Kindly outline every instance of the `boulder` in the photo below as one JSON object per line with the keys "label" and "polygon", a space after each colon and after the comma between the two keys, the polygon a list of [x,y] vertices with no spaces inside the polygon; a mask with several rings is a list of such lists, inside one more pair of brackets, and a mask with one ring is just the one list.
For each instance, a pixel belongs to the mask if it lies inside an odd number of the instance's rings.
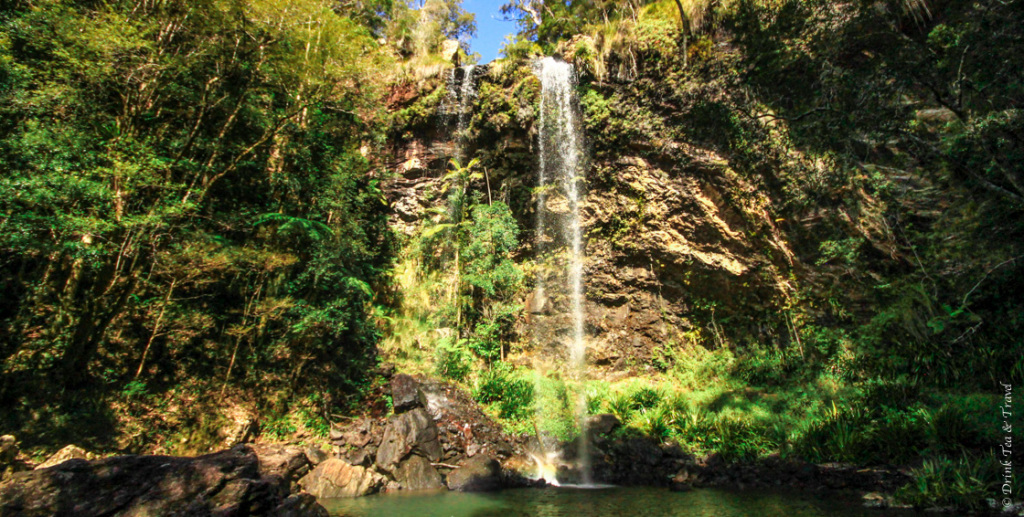
{"label": "boulder", "polygon": [[311,470],[311,463],[304,451],[300,447],[276,445],[249,445],[250,449],[257,455],[259,463],[259,471],[261,476],[277,476],[286,482],[289,486],[297,481]]}
{"label": "boulder", "polygon": [[417,455],[412,455],[403,461],[395,468],[394,475],[396,481],[406,490],[416,490],[439,489],[445,486],[440,475],[428,459]]}
{"label": "boulder", "polygon": [[354,449],[348,452],[344,457],[350,464],[369,467],[374,464],[376,453],[376,449],[371,447],[366,447],[364,448]]}
{"label": "boulder", "polygon": [[380,438],[379,427],[371,419],[360,419],[341,429],[331,431],[331,441],[337,445],[349,445],[357,448],[361,448],[375,442],[375,439]]}
{"label": "boulder", "polygon": [[325,517],[327,511],[307,498],[292,498],[282,477],[276,475],[261,476],[259,459],[252,449],[244,444],[225,451],[193,458],[158,456],[119,456],[93,461],[71,458],[52,467],[17,473],[0,485],[0,513],[5,517],[26,517],[59,515],[140,517],[148,515],[181,516],[247,515],[252,516],[287,515],[294,517]]}
{"label": "boulder", "polygon": [[421,406],[419,395],[419,382],[409,375],[403,374],[397,374],[392,377],[390,381],[390,387],[393,407],[396,414],[404,412]]}
{"label": "boulder", "polygon": [[43,462],[36,467],[37,470],[44,469],[58,465],[66,461],[74,459],[88,459],[88,453],[83,449],[74,445],[68,445],[63,448],[49,457]]}
{"label": "boulder", "polygon": [[379,474],[371,470],[358,466],[353,466],[342,460],[332,458],[324,461],[299,481],[299,485],[307,492],[318,498],[358,497],[375,493],[385,486],[387,480]]}
{"label": "boulder", "polygon": [[502,487],[501,466],[498,461],[491,457],[484,455],[476,455],[461,462],[458,468],[449,474],[447,478],[448,487],[453,490],[472,492],[473,491],[485,491],[496,490]]}
{"label": "boulder", "polygon": [[326,460],[331,456],[329,454],[322,446],[312,445],[305,450],[305,454],[311,464],[315,466]]}
{"label": "boulder", "polygon": [[592,436],[600,436],[609,434],[621,425],[620,419],[612,414],[599,414],[587,417],[586,424],[588,430]]}
{"label": "boulder", "polygon": [[319,504],[315,497],[307,493],[295,494],[288,497],[269,514],[275,517],[329,517],[329,514],[325,508]]}
{"label": "boulder", "polygon": [[402,460],[414,452],[432,461],[437,461],[441,458],[442,450],[438,438],[437,426],[423,408],[418,408],[407,412],[391,417],[385,429],[383,438],[376,455],[376,465],[386,472],[391,473]]}

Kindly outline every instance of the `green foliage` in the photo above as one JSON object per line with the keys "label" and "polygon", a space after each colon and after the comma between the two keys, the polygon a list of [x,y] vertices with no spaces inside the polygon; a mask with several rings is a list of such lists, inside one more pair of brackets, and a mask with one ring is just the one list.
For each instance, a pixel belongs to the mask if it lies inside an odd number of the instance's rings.
{"label": "green foliage", "polygon": [[498,363],[478,378],[474,398],[481,403],[498,403],[499,417],[515,421],[523,421],[529,419],[534,413],[534,386],[532,380],[524,378],[513,373],[506,363]]}
{"label": "green foliage", "polygon": [[[935,449],[939,452],[953,455],[971,450],[985,450],[996,449],[1002,438],[1001,433],[1004,420],[999,407],[1001,399],[993,395],[975,394],[971,395],[950,397],[933,414],[931,420],[930,438]],[[1017,427],[1019,421],[1024,421],[1019,419],[1009,421],[1013,427]]]}
{"label": "green foliage", "polygon": [[[183,380],[194,380],[208,391],[252,390],[253,404],[280,410],[311,392],[360,393],[372,371],[378,331],[372,315],[386,284],[395,241],[387,227],[388,207],[363,147],[383,140],[381,95],[395,58],[373,37],[395,20],[390,6],[377,1],[342,6],[318,0],[283,3],[273,0],[134,3],[49,0],[40,5],[10,4],[0,17],[0,214],[0,287],[7,293],[0,302],[2,397],[5,403],[2,431],[17,432],[38,418],[19,408],[51,404],[73,407],[62,400],[40,400],[41,385],[83,389],[105,402],[122,395],[103,386],[124,386],[134,413],[153,405]],[[57,411],[37,423],[39,440],[57,439],[62,419]],[[464,34],[467,20],[456,16],[451,34]]]}
{"label": "green foliage", "polygon": [[543,433],[547,433],[561,441],[568,441],[574,439],[579,433],[575,410],[579,394],[574,390],[581,388],[555,376],[538,376],[534,384],[535,388],[536,428]]}
{"label": "green foliage", "polygon": [[851,237],[840,241],[829,240],[823,241],[820,245],[821,257],[815,263],[820,266],[830,262],[836,262],[846,265],[853,265],[857,260],[860,247],[862,243],[861,239]]}
{"label": "green foliage", "polygon": [[298,428],[289,415],[286,414],[269,420],[261,426],[260,430],[261,434],[272,440],[284,440],[292,434],[296,432]]}
{"label": "green foliage", "polygon": [[795,374],[799,373],[801,368],[806,366],[801,357],[793,351],[782,351],[773,349],[767,350],[758,348],[740,356],[733,366],[733,374],[751,384],[761,386],[780,385],[791,379]]}
{"label": "green foliage", "polygon": [[[464,167],[456,160],[451,161],[451,170],[445,177],[445,190],[448,194],[448,207],[437,221],[421,230],[417,244],[423,255],[431,258],[422,264],[428,270],[447,270],[452,287],[452,295],[434,315],[439,325],[455,328],[459,350],[470,350],[478,357],[490,363],[504,357],[504,349],[514,336],[514,325],[522,307],[513,301],[522,284],[523,271],[512,259],[512,254],[518,246],[518,225],[507,205],[499,201],[484,203],[480,192],[470,190],[473,183],[483,179],[483,174],[474,171],[480,162],[474,158]],[[469,358],[454,353],[449,343],[438,347],[438,370],[453,378],[464,378],[462,363],[468,368]]]}
{"label": "green foliage", "polygon": [[959,457],[952,459],[945,457],[939,457],[925,460],[922,466],[911,471],[914,481],[897,491],[897,499],[918,508],[940,506],[950,506],[959,510],[986,510],[986,500],[997,493],[1000,479],[998,475],[1003,469],[990,455],[979,458]]}
{"label": "green foliage", "polygon": [[461,339],[455,339],[448,337],[440,340],[435,351],[435,356],[434,360],[436,369],[435,373],[443,377],[457,381],[465,380],[472,368],[472,357],[466,345],[466,341]]}

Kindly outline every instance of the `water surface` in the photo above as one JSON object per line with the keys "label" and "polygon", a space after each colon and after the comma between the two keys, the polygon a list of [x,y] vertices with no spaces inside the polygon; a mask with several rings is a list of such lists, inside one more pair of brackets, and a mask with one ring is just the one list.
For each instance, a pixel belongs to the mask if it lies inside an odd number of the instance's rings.
{"label": "water surface", "polygon": [[864,508],[858,498],[845,498],[830,494],[820,496],[816,494],[705,489],[676,494],[665,489],[645,487],[618,487],[602,489],[576,489],[568,488],[520,489],[481,494],[449,492],[390,494],[323,502],[333,517],[588,517],[605,516],[648,517],[860,517],[902,516],[913,515],[910,511],[879,510]]}

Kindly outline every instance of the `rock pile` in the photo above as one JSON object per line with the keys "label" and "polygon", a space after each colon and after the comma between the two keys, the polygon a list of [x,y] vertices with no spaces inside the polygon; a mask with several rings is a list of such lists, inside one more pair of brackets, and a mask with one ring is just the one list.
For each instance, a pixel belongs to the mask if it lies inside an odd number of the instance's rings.
{"label": "rock pile", "polygon": [[289,481],[296,473],[308,468],[308,461],[301,452],[265,448],[265,462],[250,445],[240,445],[228,450],[193,458],[158,456],[117,456],[94,461],[77,458],[69,459],[52,466],[14,474],[0,485],[0,515],[6,517],[66,515],[87,516],[135,516],[150,515],[183,516],[245,515],[254,516],[327,517],[327,511],[309,494],[291,494]]}

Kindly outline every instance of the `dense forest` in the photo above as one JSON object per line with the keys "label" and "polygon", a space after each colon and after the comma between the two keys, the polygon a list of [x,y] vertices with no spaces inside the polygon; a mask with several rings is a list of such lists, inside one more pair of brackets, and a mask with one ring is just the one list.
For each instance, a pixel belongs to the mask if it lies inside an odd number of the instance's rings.
{"label": "dense forest", "polygon": [[[5,428],[19,429],[27,442],[69,439],[91,424],[93,434],[111,431],[112,400],[133,400],[150,393],[175,393],[164,401],[187,403],[180,413],[185,422],[202,420],[205,391],[225,397],[253,397],[271,414],[307,396],[314,415],[365,385],[378,332],[372,312],[387,299],[389,266],[395,243],[386,225],[387,207],[379,187],[384,174],[370,162],[388,123],[382,100],[388,86],[412,74],[401,67],[411,58],[427,59],[443,40],[473,31],[472,18],[451,2],[428,2],[428,12],[370,2],[143,2],[12,2],[2,9],[2,130],[3,210],[2,394]],[[150,442],[159,425],[132,430],[135,448]]]}
{"label": "dense forest", "polygon": [[[474,18],[457,0],[112,0],[7,0],[0,4],[0,426],[38,458],[72,442],[102,453],[198,454],[234,439],[316,441],[344,420],[393,411],[385,383],[394,371],[441,379],[465,389],[511,435],[574,436],[573,398],[582,392],[589,414],[610,413],[623,423],[619,438],[644,436],[737,463],[778,455],[816,462],[906,466],[914,480],[898,494],[906,504],[978,509],[998,492],[1004,403],[1024,379],[1024,16],[1023,0],[743,0],[511,1],[501,9],[519,30],[503,47],[503,58],[472,71]],[[568,379],[541,328],[567,303],[554,294],[546,310],[532,288],[566,258],[539,245],[537,198],[555,194],[534,182],[542,111],[535,61],[545,55],[572,63],[587,144],[585,222],[589,380]],[[455,78],[477,82],[472,99],[452,92]]]}

